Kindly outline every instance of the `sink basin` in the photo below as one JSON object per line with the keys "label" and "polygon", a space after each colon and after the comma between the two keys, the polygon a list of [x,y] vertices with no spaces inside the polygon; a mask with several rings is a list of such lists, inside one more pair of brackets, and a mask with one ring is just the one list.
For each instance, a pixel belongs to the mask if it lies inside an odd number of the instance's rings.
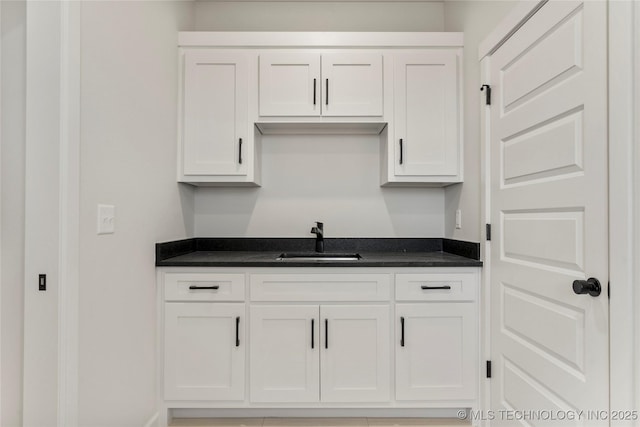
{"label": "sink basin", "polygon": [[362,258],[358,253],[326,253],[306,252],[301,253],[281,253],[275,260],[282,261],[307,261],[311,262],[318,261],[356,261]]}

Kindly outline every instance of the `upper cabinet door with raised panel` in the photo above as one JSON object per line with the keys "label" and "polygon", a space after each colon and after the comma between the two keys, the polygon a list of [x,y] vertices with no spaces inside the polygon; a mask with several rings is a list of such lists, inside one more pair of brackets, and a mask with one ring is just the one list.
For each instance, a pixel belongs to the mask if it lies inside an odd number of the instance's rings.
{"label": "upper cabinet door with raised panel", "polygon": [[249,145],[251,137],[248,133],[248,60],[245,53],[214,50],[197,50],[184,52],[184,62],[182,128],[182,173],[185,181],[190,181],[189,176],[204,175],[217,175],[240,176],[247,175],[249,159],[252,154]]}
{"label": "upper cabinet door with raised panel", "polygon": [[262,53],[259,59],[259,114],[264,117],[273,116],[305,117],[321,116],[383,116],[383,78],[381,53],[363,53],[353,52],[321,54],[313,51],[281,51]]}
{"label": "upper cabinet door with raised panel", "polygon": [[383,116],[383,90],[382,53],[358,53],[346,52],[342,53],[322,54],[322,81],[323,89],[322,116]]}
{"label": "upper cabinet door with raised panel", "polygon": [[461,181],[461,125],[458,60],[459,50],[449,51],[415,52],[399,53],[395,55],[394,88],[394,132],[395,136],[392,159],[395,165],[390,168],[399,182],[457,182]]}
{"label": "upper cabinet door with raised panel", "polygon": [[320,104],[320,56],[316,53],[294,52],[272,52],[259,55],[259,112],[261,116],[319,116],[321,111]]}

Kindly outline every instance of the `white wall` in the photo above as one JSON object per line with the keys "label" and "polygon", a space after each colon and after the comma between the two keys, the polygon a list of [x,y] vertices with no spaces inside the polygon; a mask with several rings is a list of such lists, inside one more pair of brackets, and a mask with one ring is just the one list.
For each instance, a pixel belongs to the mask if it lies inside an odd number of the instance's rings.
{"label": "white wall", "polygon": [[[93,1],[82,4],[81,157],[81,176],[79,356],[79,426],[143,426],[155,412],[155,362],[156,358],[155,335],[156,327],[154,244],[159,241],[183,238],[193,233],[193,190],[176,184],[177,31],[191,28],[192,6],[189,2],[147,1],[136,2]],[[116,206],[116,233],[111,235],[96,235],[96,206],[99,202]]]}
{"label": "white wall", "polygon": [[0,298],[1,304],[0,336],[1,340],[0,368],[1,374],[0,425],[4,427],[16,427],[22,425],[23,316],[24,294],[23,290],[24,274],[24,231],[25,103],[26,8],[23,1],[0,1],[2,20],[0,24],[2,45],[1,94],[1,113],[2,146],[0,171],[1,175],[1,236],[2,254]]}
{"label": "white wall", "polygon": [[[469,1],[447,0],[444,7],[445,23],[445,31],[463,31],[465,37],[464,54],[464,146],[464,183],[447,187],[445,194],[445,236],[461,240],[480,241],[481,236],[480,211],[480,199],[481,195],[480,180],[481,156],[480,151],[480,117],[481,99],[484,103],[484,92],[480,92],[480,69],[478,59],[478,45],[511,10],[518,1],[503,0],[499,1],[489,1],[475,0]],[[462,209],[462,229],[455,229],[455,209]]]}
{"label": "white wall", "polygon": [[378,2],[354,2],[272,1],[197,1],[195,11],[195,30],[238,31],[444,31],[443,14],[443,2],[400,2],[396,1]]}
{"label": "white wall", "polygon": [[[380,188],[379,143],[376,137],[333,136],[295,137],[270,136],[263,139],[263,187],[258,189],[236,188],[199,188],[196,193],[195,214],[195,234],[199,236],[310,237],[309,231],[314,220],[325,221],[326,237],[441,237],[444,232],[444,189]],[[444,27],[444,4],[440,2],[230,2],[199,2],[195,6],[195,30],[236,31],[442,31]]]}
{"label": "white wall", "polygon": [[430,237],[443,235],[444,190],[419,188],[381,188],[379,184],[380,174],[380,146],[378,136],[264,136],[262,146],[263,188],[241,189],[202,188],[197,191],[195,209],[195,235],[200,236],[308,237],[313,237],[309,232],[314,221],[325,222],[325,237]]}

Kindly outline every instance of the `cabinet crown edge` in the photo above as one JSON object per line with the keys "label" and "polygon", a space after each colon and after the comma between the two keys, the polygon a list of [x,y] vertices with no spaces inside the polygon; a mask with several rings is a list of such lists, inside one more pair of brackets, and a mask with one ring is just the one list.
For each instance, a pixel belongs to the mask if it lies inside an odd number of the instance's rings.
{"label": "cabinet crown edge", "polygon": [[178,33],[178,47],[290,47],[294,48],[313,47],[349,47],[394,48],[443,47],[464,47],[464,33],[460,32],[256,32],[234,31],[183,31]]}

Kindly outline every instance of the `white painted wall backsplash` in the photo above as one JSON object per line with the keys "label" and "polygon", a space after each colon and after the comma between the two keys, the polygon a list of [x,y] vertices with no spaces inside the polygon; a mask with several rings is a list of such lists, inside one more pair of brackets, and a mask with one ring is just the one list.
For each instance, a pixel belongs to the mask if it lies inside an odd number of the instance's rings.
{"label": "white painted wall backsplash", "polygon": [[440,188],[381,188],[379,183],[380,175],[380,150],[378,137],[367,135],[336,136],[332,135],[299,136],[295,135],[279,136],[272,135],[262,138],[262,188],[197,188],[195,196],[195,213],[194,236],[261,237],[311,237],[309,231],[314,221],[325,222],[325,237],[440,237],[444,235],[444,190]]}

